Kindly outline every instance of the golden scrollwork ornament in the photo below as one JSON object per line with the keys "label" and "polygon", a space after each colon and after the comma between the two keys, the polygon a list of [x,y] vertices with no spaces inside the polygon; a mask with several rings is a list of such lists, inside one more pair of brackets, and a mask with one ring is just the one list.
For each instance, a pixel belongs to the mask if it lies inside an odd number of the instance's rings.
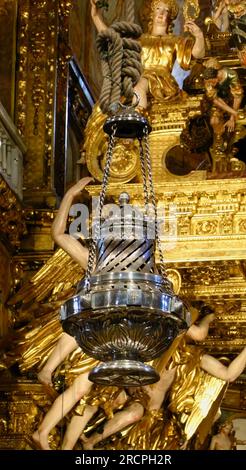
{"label": "golden scrollwork ornament", "polygon": [[195,21],[198,17],[200,13],[199,0],[185,0],[183,8],[183,13],[185,21]]}
{"label": "golden scrollwork ornament", "polygon": [[[100,110],[99,106],[95,106],[92,114],[88,121],[85,133],[85,138],[84,149],[87,167],[90,172],[97,180],[102,181],[107,149],[107,137],[103,129],[106,117]],[[136,140],[128,139],[121,139],[116,143],[111,170],[110,179],[110,183],[125,183],[130,181],[138,174],[139,166],[138,160],[139,148]]]}

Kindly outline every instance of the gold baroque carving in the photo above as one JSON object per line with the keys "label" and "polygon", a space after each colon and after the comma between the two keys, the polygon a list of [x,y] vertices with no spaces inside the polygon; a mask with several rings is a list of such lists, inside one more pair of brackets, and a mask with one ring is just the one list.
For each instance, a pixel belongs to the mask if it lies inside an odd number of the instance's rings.
{"label": "gold baroque carving", "polygon": [[243,219],[239,221],[239,232],[242,233],[246,233],[246,219]]}
{"label": "gold baroque carving", "polygon": [[[173,262],[201,261],[224,259],[241,259],[245,257],[245,251],[246,241],[243,221],[246,221],[246,208],[245,179],[227,179],[226,183],[222,180],[214,180],[200,181],[196,187],[192,181],[180,181],[177,193],[177,185],[173,182],[162,182],[156,185],[156,196],[158,203],[158,211],[165,215],[166,226],[176,218],[177,232],[175,239],[170,238],[171,233],[162,234],[161,240],[166,261]],[[126,184],[125,189],[130,195],[132,204],[144,206],[142,184]],[[123,188],[116,184],[110,184],[107,191],[108,196],[116,202]],[[99,186],[89,186],[88,190],[91,196],[98,196]],[[226,296],[231,286],[224,287],[220,286],[216,295],[221,296],[221,288]],[[245,286],[239,284],[233,287],[233,292],[242,293]],[[200,291],[197,295],[209,296],[212,292]],[[167,250],[167,242],[170,246]]]}
{"label": "gold baroque carving", "polygon": [[182,280],[180,272],[176,269],[171,268],[167,268],[166,271],[167,276],[168,278],[172,283],[175,294],[178,295],[180,291],[182,283]]}
{"label": "gold baroque carving", "polygon": [[[139,148],[137,142],[130,139],[119,139],[115,147],[113,155],[112,164],[110,170],[110,176],[111,180],[122,182],[128,181],[134,177],[136,173],[136,169],[138,168]],[[102,150],[103,156],[102,161],[100,165],[100,181],[102,178],[103,170],[105,166],[106,160],[106,151],[107,143]]]}
{"label": "gold baroque carving", "polygon": [[28,35],[27,35],[29,20],[29,0],[25,0],[20,7],[19,35],[19,51],[18,49],[19,57],[19,68],[17,78],[18,76],[18,87],[16,100],[17,106],[16,110],[17,126],[22,136],[25,136],[26,126],[27,102],[27,78],[28,48]]}
{"label": "gold baroque carving", "polygon": [[1,219],[0,232],[5,235],[11,244],[15,247],[19,247],[22,235],[26,233],[26,227],[25,223],[23,219],[23,211],[21,206],[15,194],[11,191],[9,187],[1,175],[0,176],[0,203]]}
{"label": "gold baroque carving", "polygon": [[210,220],[203,220],[205,221],[198,222],[195,231],[196,235],[215,235],[217,232],[218,225],[218,221]]}
{"label": "gold baroque carving", "polygon": [[70,0],[59,0],[59,14],[61,14],[63,16],[69,16],[71,9],[73,5],[73,2]]}
{"label": "gold baroque carving", "polygon": [[33,73],[32,100],[34,108],[33,127],[33,134],[38,136],[39,128],[39,108],[45,97],[45,87],[44,78],[42,72],[44,72],[46,67],[45,61],[46,43],[47,1],[41,2],[37,0],[33,0],[33,7],[36,11],[35,20],[30,22],[29,36],[30,44],[30,52],[31,58],[30,69]]}
{"label": "gold baroque carving", "polygon": [[[84,150],[87,166],[89,171],[97,180],[102,181],[108,142],[107,136],[103,130],[103,127],[106,117],[100,110],[98,106],[95,106],[92,114],[88,121],[85,131],[85,137]],[[118,140],[114,151],[112,163],[112,170],[110,173],[110,181],[113,183],[124,183],[129,181],[135,177],[139,168],[139,146],[137,142],[129,139],[124,139],[124,141]]]}
{"label": "gold baroque carving", "polygon": [[198,17],[200,13],[199,0],[185,0],[183,8],[183,12],[185,21],[189,21],[190,20],[195,21]]}
{"label": "gold baroque carving", "polygon": [[191,268],[187,270],[183,270],[182,273],[184,282],[192,285],[196,284],[209,285],[213,285],[219,283],[223,280],[230,278],[230,273],[229,268],[226,263],[219,263],[215,265],[211,264],[205,264],[199,263],[199,265]]}
{"label": "gold baroque carving", "polygon": [[39,188],[39,198],[41,189],[47,192],[52,188],[51,175],[51,166],[53,151],[53,132],[56,65],[57,27],[58,6],[56,2],[23,0],[19,6],[18,22],[19,26],[18,33],[18,48],[19,66],[17,74],[16,115],[17,126],[25,140],[28,147],[24,177],[25,188]]}
{"label": "gold baroque carving", "polygon": [[27,222],[34,225],[47,226],[51,226],[52,223],[54,218],[54,213],[53,211],[45,210],[39,210],[25,209],[25,216],[26,222]]}
{"label": "gold baroque carving", "polygon": [[30,450],[34,447],[31,437],[32,433],[40,418],[41,410],[41,406],[45,409],[50,406],[50,401],[44,393],[40,384],[36,385],[26,380],[22,382],[18,381],[14,385],[6,380],[3,375],[0,390],[1,394],[0,405],[0,449],[21,450],[27,449]]}

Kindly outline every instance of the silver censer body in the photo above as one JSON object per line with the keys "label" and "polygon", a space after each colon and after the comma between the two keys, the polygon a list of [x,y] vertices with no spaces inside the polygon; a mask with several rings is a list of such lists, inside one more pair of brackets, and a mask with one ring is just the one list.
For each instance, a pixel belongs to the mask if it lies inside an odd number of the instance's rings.
{"label": "silver censer body", "polygon": [[[165,273],[162,256],[160,256],[161,266],[161,273],[158,272],[154,257],[156,245],[160,248],[157,226],[157,212],[152,180],[148,140],[149,125],[146,119],[131,108],[120,112],[107,120],[104,129],[110,136],[107,158],[99,203],[99,223],[90,249],[88,267],[85,279],[80,282],[76,294],[61,307],[61,320],[64,331],[75,337],[83,351],[101,362],[89,373],[89,379],[99,384],[125,386],[138,386],[153,383],[159,380],[159,374],[153,367],[145,363],[156,358],[169,348],[174,339],[189,328],[191,321],[191,315],[184,303],[172,290],[172,286]],[[111,161],[116,137],[138,138],[140,145],[140,158],[144,185],[145,205],[152,204],[154,209],[154,218],[147,215],[148,211],[136,211],[129,203],[128,193],[123,193],[120,197],[118,214],[103,219],[102,214]]]}

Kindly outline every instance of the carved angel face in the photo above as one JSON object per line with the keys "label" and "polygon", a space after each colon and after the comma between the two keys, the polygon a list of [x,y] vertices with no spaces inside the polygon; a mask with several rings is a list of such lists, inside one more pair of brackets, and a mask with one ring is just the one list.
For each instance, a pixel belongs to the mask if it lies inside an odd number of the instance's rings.
{"label": "carved angel face", "polygon": [[157,25],[155,24],[162,25],[167,25],[170,9],[168,5],[164,2],[161,1],[157,3],[154,9],[153,21],[153,25]]}
{"label": "carved angel face", "polygon": [[176,4],[176,0],[152,0],[151,4],[152,18],[156,8],[163,8],[163,7],[168,10],[168,20],[172,22],[173,21],[174,21],[178,14],[179,8],[177,2]]}
{"label": "carved angel face", "polygon": [[228,421],[224,422],[220,428],[220,429],[224,434],[228,434],[228,435],[232,432],[233,428],[233,424],[230,422],[226,422]]}
{"label": "carved angel face", "polygon": [[178,6],[175,0],[151,0],[150,3],[150,16],[149,27],[148,29],[151,34],[158,35],[166,34],[170,26],[177,16],[178,12]]}

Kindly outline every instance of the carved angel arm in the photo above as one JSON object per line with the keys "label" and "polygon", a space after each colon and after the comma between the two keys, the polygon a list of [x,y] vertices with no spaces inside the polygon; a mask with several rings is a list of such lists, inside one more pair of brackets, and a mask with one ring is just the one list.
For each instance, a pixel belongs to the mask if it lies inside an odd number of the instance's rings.
{"label": "carved angel arm", "polygon": [[229,27],[229,19],[227,6],[224,1],[225,0],[222,0],[219,5],[214,14],[212,18],[214,23],[218,27],[220,31],[228,31]]}
{"label": "carved angel arm", "polygon": [[210,315],[206,315],[200,322],[199,325],[193,325],[189,328],[187,332],[187,336],[196,341],[202,341],[207,337],[210,323],[214,320],[215,316],[214,314],[208,314]]}
{"label": "carved angel arm", "polygon": [[104,22],[97,6],[97,1],[95,0],[90,0],[91,6],[91,16],[94,24],[96,28],[99,33],[107,29],[107,25]]}
{"label": "carved angel arm", "polygon": [[187,21],[184,26],[184,31],[188,31],[194,36],[195,40],[195,42],[192,49],[192,56],[196,59],[203,58],[205,55],[205,42],[203,33],[201,29],[192,21]]}
{"label": "carved angel arm", "polygon": [[241,352],[231,363],[228,367],[225,366],[219,361],[215,358],[211,356],[206,354],[202,356],[201,363],[201,368],[213,376],[228,382],[232,382],[236,380],[243,371],[246,366],[246,346]]}
{"label": "carved angel arm", "polygon": [[88,177],[82,179],[67,191],[62,201],[52,226],[52,237],[57,244],[65,251],[70,255],[72,259],[78,263],[83,269],[87,269],[88,254],[88,250],[80,244],[81,243],[70,235],[65,233],[68,216],[71,206],[75,197],[80,194],[80,193],[91,180],[92,182],[94,178]]}
{"label": "carved angel arm", "polygon": [[211,441],[210,445],[209,450],[216,450],[217,438],[216,436],[213,436],[211,440]]}

